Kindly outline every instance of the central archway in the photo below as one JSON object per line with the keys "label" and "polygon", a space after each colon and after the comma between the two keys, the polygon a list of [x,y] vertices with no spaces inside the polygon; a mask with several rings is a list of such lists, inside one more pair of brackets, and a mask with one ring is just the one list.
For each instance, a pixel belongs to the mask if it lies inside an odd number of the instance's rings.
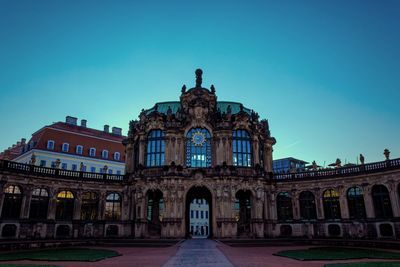
{"label": "central archway", "polygon": [[[188,191],[186,195],[185,210],[185,218],[186,236],[187,238],[195,236],[200,237],[212,237],[213,235],[212,218],[213,214],[212,205],[212,195],[210,191],[207,187],[203,186],[194,186]],[[194,206],[198,206],[198,209],[195,209]]]}

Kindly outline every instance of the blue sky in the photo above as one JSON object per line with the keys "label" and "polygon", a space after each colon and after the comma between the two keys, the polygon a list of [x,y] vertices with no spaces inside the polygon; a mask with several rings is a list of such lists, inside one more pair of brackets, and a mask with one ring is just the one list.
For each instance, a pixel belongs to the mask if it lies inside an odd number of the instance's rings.
{"label": "blue sky", "polygon": [[363,153],[367,162],[383,160],[383,148],[390,148],[392,157],[400,157],[400,87],[400,1],[137,1],[28,1],[0,0],[0,112],[1,116],[0,149],[4,149],[23,137],[29,139],[30,135],[44,125],[64,120],[66,115],[87,119],[89,127],[100,129],[106,124],[122,127],[126,133],[129,120],[137,118],[141,108],[151,108],[155,102],[179,99],[181,85],[194,86],[194,69],[203,68],[203,86],[215,85],[219,100],[239,101],[269,120],[272,134],[278,139],[274,151],[274,158],[291,156],[324,164],[333,163],[338,156],[344,162],[355,162],[359,153]]}

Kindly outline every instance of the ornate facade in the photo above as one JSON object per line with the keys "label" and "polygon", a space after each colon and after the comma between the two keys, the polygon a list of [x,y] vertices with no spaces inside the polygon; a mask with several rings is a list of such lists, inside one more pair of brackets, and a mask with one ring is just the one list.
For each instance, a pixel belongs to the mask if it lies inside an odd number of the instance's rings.
{"label": "ornate facade", "polygon": [[126,150],[126,175],[101,174],[48,168],[0,160],[1,185],[3,189],[0,193],[1,238],[105,237],[109,236],[146,238],[154,236],[164,238],[182,238],[190,235],[190,205],[194,199],[203,199],[208,205],[209,235],[218,238],[234,238],[243,237],[260,238],[291,237],[395,238],[400,237],[400,211],[399,207],[400,159],[333,169],[285,174],[273,174],[272,169],[272,153],[275,140],[271,135],[267,120],[259,120],[258,114],[239,103],[218,101],[214,86],[208,89],[202,87],[202,71],[196,70],[196,87],[187,90],[183,85],[180,101],[158,103],[152,108],[141,112],[138,120],[131,121],[128,137],[124,142]]}

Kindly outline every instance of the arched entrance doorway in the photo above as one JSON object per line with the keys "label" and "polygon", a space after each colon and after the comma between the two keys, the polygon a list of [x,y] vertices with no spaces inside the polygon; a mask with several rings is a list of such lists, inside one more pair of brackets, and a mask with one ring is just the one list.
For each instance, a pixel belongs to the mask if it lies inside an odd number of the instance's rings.
{"label": "arched entrance doorway", "polygon": [[240,236],[249,236],[251,232],[251,193],[249,190],[243,191],[245,190],[240,190],[235,195],[236,199],[235,203],[235,207],[237,219],[237,235]]}
{"label": "arched entrance doorway", "polygon": [[147,193],[147,208],[146,215],[148,230],[148,234],[151,236],[160,236],[161,234],[161,224],[164,207],[163,195],[161,191],[159,190],[149,190]]}
{"label": "arched entrance doorway", "polygon": [[213,235],[212,228],[212,196],[210,190],[203,186],[196,186],[191,188],[188,192],[186,196],[185,214],[186,230],[186,237],[203,238],[210,237]]}

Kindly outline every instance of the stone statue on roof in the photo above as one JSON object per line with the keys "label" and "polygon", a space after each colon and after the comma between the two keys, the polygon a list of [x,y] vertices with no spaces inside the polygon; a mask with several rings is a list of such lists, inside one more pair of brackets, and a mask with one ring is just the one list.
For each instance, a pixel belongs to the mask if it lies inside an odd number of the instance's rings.
{"label": "stone statue on roof", "polygon": [[197,69],[195,72],[196,76],[196,87],[201,88],[202,82],[202,77],[203,71],[201,69]]}

